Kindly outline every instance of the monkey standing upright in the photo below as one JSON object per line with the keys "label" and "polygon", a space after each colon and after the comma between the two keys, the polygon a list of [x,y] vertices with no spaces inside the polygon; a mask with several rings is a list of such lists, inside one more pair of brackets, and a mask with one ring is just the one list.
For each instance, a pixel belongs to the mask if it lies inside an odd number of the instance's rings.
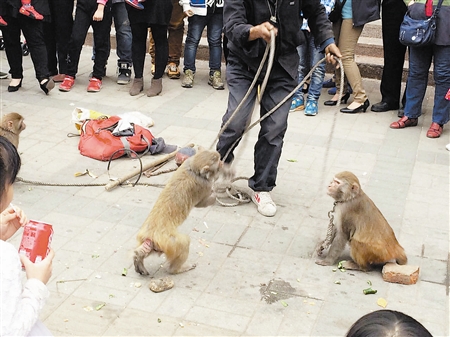
{"label": "monkey standing upright", "polygon": [[350,263],[345,266],[357,269],[368,270],[373,265],[379,265],[395,259],[398,264],[407,264],[407,259],[404,250],[399,244],[392,229],[380,211],[373,202],[362,190],[358,178],[351,172],[345,171],[337,174],[328,187],[328,194],[335,199],[336,203],[334,220],[335,228],[335,234],[326,258],[315,262],[320,265],[331,265],[336,263],[347,242],[349,243],[351,256],[357,267]]}
{"label": "monkey standing upright", "polygon": [[0,122],[0,135],[8,139],[18,150],[19,140],[19,135],[26,127],[24,119],[19,113],[14,112],[3,115]]}
{"label": "monkey standing upright", "polygon": [[154,251],[165,254],[169,263],[169,272],[173,274],[180,273],[193,269],[196,265],[186,265],[185,263],[188,257],[190,241],[189,236],[178,232],[176,228],[184,222],[193,207],[206,207],[215,203],[215,194],[212,189],[215,180],[222,166],[219,153],[215,151],[209,151],[203,150],[186,160],[175,172],[159,196],[154,206],[137,235],[138,246],[134,253],[134,263],[136,272],[145,275],[149,274],[144,265],[144,259]]}

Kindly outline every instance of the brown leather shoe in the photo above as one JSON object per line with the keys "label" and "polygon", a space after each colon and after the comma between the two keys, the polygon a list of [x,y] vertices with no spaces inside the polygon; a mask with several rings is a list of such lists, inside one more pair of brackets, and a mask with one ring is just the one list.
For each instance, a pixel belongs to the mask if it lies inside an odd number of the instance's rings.
{"label": "brown leather shoe", "polygon": [[437,123],[433,122],[430,127],[428,131],[426,136],[429,138],[439,138],[443,131],[443,127],[441,126]]}
{"label": "brown leather shoe", "polygon": [[397,129],[399,129],[409,127],[417,126],[418,122],[418,118],[409,118],[405,116],[404,116],[396,122],[394,122],[390,124],[390,128]]}

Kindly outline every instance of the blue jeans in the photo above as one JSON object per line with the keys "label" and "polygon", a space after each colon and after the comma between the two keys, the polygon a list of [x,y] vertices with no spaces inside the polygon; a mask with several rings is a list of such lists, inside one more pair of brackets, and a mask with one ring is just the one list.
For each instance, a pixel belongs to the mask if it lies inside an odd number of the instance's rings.
{"label": "blue jeans", "polygon": [[125,6],[126,6],[125,2],[121,2],[117,3],[112,3],[112,17],[113,17],[116,34],[116,38],[117,46],[116,52],[118,57],[118,64],[126,64],[131,67],[132,63],[132,34],[131,29],[130,22],[128,18],[128,13]]}
{"label": "blue jeans", "polygon": [[195,15],[188,18],[188,30],[184,50],[184,71],[188,70],[196,71],[195,62],[197,50],[203,30],[207,25],[207,36],[209,48],[209,66],[210,70],[221,70],[222,48],[222,37],[223,17],[223,13],[209,13],[205,16]]}
{"label": "blue jeans", "polygon": [[[298,84],[300,84],[313,66],[325,56],[314,44],[314,39],[311,33],[306,31],[302,31],[306,39],[306,43],[298,46],[297,49],[299,57],[298,78]],[[311,76],[310,84],[307,97],[307,100],[318,100],[320,96],[325,73],[325,63],[323,62],[317,66]],[[299,88],[293,97],[298,97],[302,95],[302,88]]]}
{"label": "blue jeans", "polygon": [[421,48],[410,48],[409,61],[409,73],[407,81],[406,93],[405,116],[412,118],[418,118],[422,113],[422,104],[427,86],[429,69],[433,58],[434,68],[435,92],[432,120],[434,122],[443,125],[449,121],[450,107],[450,101],[446,100],[445,96],[450,87],[450,46],[444,46],[432,45]]}

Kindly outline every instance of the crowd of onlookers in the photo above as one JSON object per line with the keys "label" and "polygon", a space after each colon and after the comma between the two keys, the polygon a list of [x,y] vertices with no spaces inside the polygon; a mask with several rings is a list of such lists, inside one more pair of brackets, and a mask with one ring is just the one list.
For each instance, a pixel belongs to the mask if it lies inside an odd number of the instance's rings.
{"label": "crowd of onlookers", "polygon": [[[5,0],[0,3],[0,23],[11,77],[8,92],[18,91],[22,84],[21,33],[25,37],[32,59],[39,87],[47,94],[59,81],[59,91],[70,91],[75,84],[80,55],[89,27],[93,29],[93,66],[87,92],[100,92],[110,50],[110,33],[112,22],[115,28],[117,60],[117,84],[126,84],[132,82],[129,92],[133,97],[144,90],[143,72],[148,37],[150,37],[151,70],[152,78],[148,81],[146,94],[150,97],[162,92],[162,76],[166,72],[170,79],[178,79],[183,75],[181,86],[185,88],[192,88],[194,84],[196,54],[203,31],[207,26],[207,39],[209,47],[209,84],[215,89],[224,89],[221,67],[223,53],[227,59],[227,37],[223,35],[223,10],[224,0],[76,0]],[[382,100],[371,106],[371,111],[380,112],[398,109],[398,119],[389,126],[394,129],[416,126],[421,113],[423,100],[428,81],[429,67],[434,64],[435,95],[432,122],[426,137],[437,138],[442,134],[444,125],[449,121],[450,100],[450,23],[446,20],[438,20],[436,40],[432,46],[406,49],[398,40],[399,27],[407,10],[406,0],[370,0],[363,2],[359,0],[339,0],[342,4],[342,19],[332,23],[336,43],[342,53],[342,62],[345,74],[344,88],[340,88],[340,69],[335,74],[336,90],[334,96],[323,103],[329,107],[345,103],[352,97],[349,105],[339,110],[344,113],[366,112],[370,105],[355,58],[355,48],[365,24],[381,18],[384,53],[384,68],[380,88]],[[325,74],[325,66],[323,62],[314,71],[304,88],[299,88],[292,98],[291,111],[304,111],[305,115],[314,116],[320,111],[318,102]],[[306,42],[298,46],[299,61],[298,84],[302,81],[313,66],[325,56],[323,48],[315,43],[313,35],[305,18],[301,31]],[[412,3],[408,10],[418,18],[426,18],[425,8],[434,0],[419,0]],[[406,52],[409,56],[409,72],[405,92],[401,95],[401,83]],[[186,16],[188,23],[184,52],[183,70],[179,70]],[[450,0],[444,0],[438,17],[443,18],[450,13]],[[320,0],[328,15],[334,7],[336,0]]]}
{"label": "crowd of onlookers", "polygon": [[23,77],[20,35],[24,36],[29,50],[40,87],[46,94],[59,82],[59,91],[68,92],[75,85],[81,51],[90,26],[93,32],[93,66],[87,92],[100,92],[102,85],[102,79],[105,75],[107,61],[110,55],[110,37],[112,22],[115,28],[117,60],[117,84],[129,84],[134,69],[134,78],[129,92],[133,96],[139,94],[144,88],[143,72],[148,36],[150,36],[151,71],[152,75],[147,93],[149,97],[158,95],[162,90],[162,77],[165,70],[170,78],[180,78],[180,62],[186,16],[189,22],[184,51],[183,87],[191,88],[194,83],[196,53],[204,28],[208,27],[208,40],[210,51],[210,71],[209,84],[214,88],[220,90],[224,88],[221,71],[222,49],[223,0],[206,1],[172,0],[156,0],[148,1],[126,0],[34,0],[26,5],[27,11],[23,11],[24,5],[18,0],[5,0],[0,3],[0,26],[10,70],[11,78],[7,91],[14,92],[20,89]]}
{"label": "crowd of onlookers", "polygon": [[[450,22],[444,19],[450,12],[450,1],[444,1],[438,16],[435,44],[424,47],[412,47],[408,49],[399,40],[400,26],[408,9],[407,2],[400,0],[368,0],[364,2],[356,0],[344,1],[341,20],[332,24],[337,44],[342,54],[342,61],[345,74],[343,96],[339,96],[341,71],[337,70],[335,75],[336,85],[335,95],[330,100],[326,100],[324,104],[330,106],[346,103],[352,93],[354,99],[348,107],[339,110],[344,113],[354,113],[365,112],[370,105],[355,58],[355,48],[365,24],[380,18],[381,11],[384,65],[380,88],[382,100],[370,107],[373,112],[382,112],[398,109],[398,121],[391,123],[390,127],[394,129],[416,126],[422,113],[422,104],[428,82],[429,68],[433,62],[434,70],[435,92],[432,121],[427,133],[428,138],[438,138],[442,134],[444,125],[449,121],[450,107]],[[292,99],[291,111],[304,110],[305,115],[312,116],[318,113],[318,99],[324,75],[324,66],[319,66],[313,72],[307,93],[306,105],[304,101],[303,93],[300,88]],[[298,47],[300,56],[299,83],[308,72],[312,65],[324,56],[323,52],[314,45],[314,40],[306,23],[301,29],[309,42]],[[426,6],[436,7],[438,1],[426,0],[418,0],[410,3],[409,10],[415,18],[425,19],[431,15],[425,12]],[[406,88],[401,96],[401,84],[406,51],[409,56],[409,70]],[[334,0],[321,0],[328,12],[333,8]]]}

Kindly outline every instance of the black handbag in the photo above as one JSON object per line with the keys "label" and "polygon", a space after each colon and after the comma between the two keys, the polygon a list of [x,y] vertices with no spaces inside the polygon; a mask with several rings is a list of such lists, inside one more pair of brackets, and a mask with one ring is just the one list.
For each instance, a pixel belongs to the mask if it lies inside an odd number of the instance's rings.
{"label": "black handbag", "polygon": [[419,19],[413,19],[409,14],[409,9],[406,13],[400,27],[399,37],[399,41],[404,45],[411,47],[417,47],[426,46],[434,43],[436,30],[436,19],[443,1],[444,0],[439,0],[439,2],[433,13],[431,17],[425,20]]}
{"label": "black handbag", "polygon": [[336,0],[334,6],[333,10],[330,13],[328,17],[329,20],[334,23],[339,21],[342,20],[342,9],[346,2],[346,0],[343,0],[341,3],[341,0]]}

